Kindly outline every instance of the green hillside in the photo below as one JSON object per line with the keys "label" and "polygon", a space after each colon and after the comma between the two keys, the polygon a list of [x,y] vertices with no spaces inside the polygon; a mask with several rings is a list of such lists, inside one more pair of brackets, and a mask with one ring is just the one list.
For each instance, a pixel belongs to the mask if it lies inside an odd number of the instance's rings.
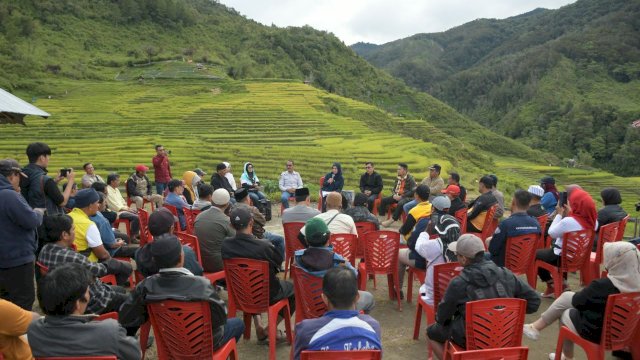
{"label": "green hillside", "polygon": [[431,94],[493,130],[536,148],[549,150],[563,159],[576,158],[581,165],[602,167],[623,175],[639,175],[640,171],[633,160],[640,149],[640,132],[628,125],[640,116],[640,2],[618,0],[580,0],[554,11],[541,9],[503,20],[480,19],[441,33],[420,34],[378,46],[370,44],[355,44],[352,48],[373,64],[404,80],[407,84]]}

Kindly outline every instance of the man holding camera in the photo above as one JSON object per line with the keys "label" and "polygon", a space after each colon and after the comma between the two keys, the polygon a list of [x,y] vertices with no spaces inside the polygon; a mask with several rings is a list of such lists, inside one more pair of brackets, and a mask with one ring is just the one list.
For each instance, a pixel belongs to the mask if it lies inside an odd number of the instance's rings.
{"label": "man holding camera", "polygon": [[57,177],[53,178],[47,175],[47,168],[52,153],[50,148],[46,143],[36,142],[28,145],[26,153],[30,163],[22,170],[28,177],[22,179],[20,185],[22,194],[32,208],[45,208],[48,215],[57,214],[64,214],[64,207],[68,201],[73,187],[68,185],[62,193],[57,185],[62,179],[66,178],[69,183],[73,183],[75,175],[74,169],[62,169]]}
{"label": "man holding camera", "polygon": [[156,191],[158,195],[163,195],[168,183],[172,178],[170,165],[168,157],[169,152],[165,149],[163,145],[155,145],[156,155],[152,159],[154,170]]}

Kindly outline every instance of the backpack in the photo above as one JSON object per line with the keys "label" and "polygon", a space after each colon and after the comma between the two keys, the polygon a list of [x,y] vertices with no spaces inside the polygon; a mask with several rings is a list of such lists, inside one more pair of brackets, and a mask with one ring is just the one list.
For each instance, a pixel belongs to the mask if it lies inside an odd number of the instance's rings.
{"label": "backpack", "polygon": [[[502,298],[506,298],[511,297],[502,281],[503,277],[501,275],[495,283],[486,287],[479,287],[472,285],[470,280],[468,276],[462,271],[459,276],[466,282],[466,293],[470,300],[471,301],[489,299]],[[504,269],[500,268],[500,271],[504,271]]]}
{"label": "backpack", "polygon": [[262,199],[260,200],[261,206],[259,207],[258,208],[265,217],[266,221],[270,221],[272,218],[272,211],[271,204],[270,200],[266,199]]}

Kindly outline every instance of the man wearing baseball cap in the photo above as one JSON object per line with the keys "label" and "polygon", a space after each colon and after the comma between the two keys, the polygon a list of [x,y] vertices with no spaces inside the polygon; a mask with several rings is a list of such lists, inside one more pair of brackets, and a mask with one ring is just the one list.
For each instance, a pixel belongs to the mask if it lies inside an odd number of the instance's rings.
{"label": "man wearing baseball cap", "polygon": [[34,276],[34,269],[35,255],[38,244],[35,230],[42,224],[43,216],[43,211],[32,209],[20,193],[20,178],[26,176],[22,171],[17,161],[13,159],[0,160],[0,296],[26,310],[31,310],[35,299]]}
{"label": "man wearing baseball cap", "polygon": [[527,300],[526,313],[536,312],[541,302],[540,297],[529,285],[518,278],[508,269],[499,267],[489,260],[485,259],[484,252],[485,248],[481,239],[471,234],[464,234],[455,242],[449,244],[448,248],[456,254],[458,261],[463,268],[460,274],[451,281],[437,309],[436,322],[427,328],[427,333],[432,350],[438,359],[442,359],[443,345],[449,339],[462,348],[466,348],[465,327],[465,315],[466,303],[470,301],[497,298],[519,298]]}
{"label": "man wearing baseball cap", "polygon": [[451,204],[448,210],[448,214],[455,216],[456,212],[462,209],[466,209],[467,207],[460,197],[461,190],[458,185],[449,185],[441,191],[443,195],[444,194],[450,199]]}
{"label": "man wearing baseball cap", "polygon": [[154,203],[156,208],[162,207],[163,202],[163,198],[161,194],[152,194],[151,183],[146,174],[149,169],[148,167],[142,164],[138,164],[135,168],[135,172],[126,180],[126,189],[128,198],[135,203],[137,209],[144,209],[144,201]]}

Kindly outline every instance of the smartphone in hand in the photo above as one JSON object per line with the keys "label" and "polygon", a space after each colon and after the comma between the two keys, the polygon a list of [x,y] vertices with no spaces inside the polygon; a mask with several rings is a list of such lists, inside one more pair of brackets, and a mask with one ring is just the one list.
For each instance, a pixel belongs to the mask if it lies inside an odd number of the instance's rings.
{"label": "smartphone in hand", "polygon": [[565,192],[560,192],[559,195],[559,206],[564,207],[566,204],[567,206],[568,198],[568,194],[565,190]]}

